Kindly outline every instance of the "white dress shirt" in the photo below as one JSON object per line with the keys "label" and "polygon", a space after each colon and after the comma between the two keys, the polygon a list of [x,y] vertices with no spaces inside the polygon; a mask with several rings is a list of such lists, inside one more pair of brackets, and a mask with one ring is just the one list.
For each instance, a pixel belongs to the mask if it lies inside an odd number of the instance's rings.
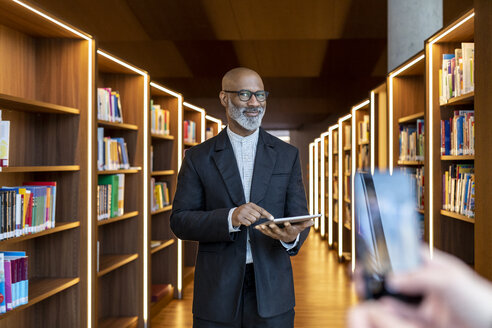
{"label": "white dress shirt", "polygon": [[[237,164],[243,187],[246,203],[250,202],[250,194],[256,153],[259,135],[259,129],[250,135],[245,137],[243,137],[233,132],[227,126],[227,133],[231,143],[236,159]],[[249,231],[247,231],[247,242],[246,263],[253,263],[251,248],[250,244]],[[232,227],[232,213],[237,208],[232,208],[229,212],[228,218],[229,232],[231,233],[240,231],[240,227]],[[289,244],[281,241],[282,245],[288,250],[294,248],[297,244],[299,240],[299,234],[295,241]]]}

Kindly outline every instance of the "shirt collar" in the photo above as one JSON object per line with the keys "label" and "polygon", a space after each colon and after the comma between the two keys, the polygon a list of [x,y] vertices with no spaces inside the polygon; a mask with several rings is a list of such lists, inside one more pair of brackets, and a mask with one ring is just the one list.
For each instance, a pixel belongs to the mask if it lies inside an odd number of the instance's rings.
{"label": "shirt collar", "polygon": [[251,135],[244,137],[239,135],[235,133],[227,126],[227,133],[230,139],[239,142],[248,142],[257,141],[259,136],[259,128],[254,131]]}

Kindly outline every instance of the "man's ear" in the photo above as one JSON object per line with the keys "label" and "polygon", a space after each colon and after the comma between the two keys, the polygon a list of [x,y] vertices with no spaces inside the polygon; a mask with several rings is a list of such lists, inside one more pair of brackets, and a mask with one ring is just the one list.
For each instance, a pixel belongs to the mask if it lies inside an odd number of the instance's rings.
{"label": "man's ear", "polygon": [[227,100],[227,96],[225,92],[224,91],[220,91],[219,96],[220,101],[223,107],[227,108],[228,101]]}

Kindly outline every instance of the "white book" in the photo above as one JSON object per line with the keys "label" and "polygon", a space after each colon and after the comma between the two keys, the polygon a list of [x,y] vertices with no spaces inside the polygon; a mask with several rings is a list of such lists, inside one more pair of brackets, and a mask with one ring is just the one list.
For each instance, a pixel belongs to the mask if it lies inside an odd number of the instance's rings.
{"label": "white book", "polygon": [[0,121],[0,167],[8,167],[9,157],[9,149],[10,127],[10,121]]}
{"label": "white book", "polygon": [[468,93],[474,91],[474,71],[473,73],[474,65],[474,43],[469,42],[462,43],[463,67],[463,85],[464,93]]}

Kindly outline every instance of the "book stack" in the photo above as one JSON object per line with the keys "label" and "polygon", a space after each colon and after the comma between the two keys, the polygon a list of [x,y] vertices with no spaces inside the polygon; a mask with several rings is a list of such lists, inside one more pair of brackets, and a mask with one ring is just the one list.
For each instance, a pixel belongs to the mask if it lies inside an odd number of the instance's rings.
{"label": "book stack", "polygon": [[425,133],[424,120],[418,119],[415,125],[400,125],[399,142],[399,161],[424,161],[425,147],[424,149],[425,141]]}
{"label": "book stack", "polygon": [[184,136],[184,141],[190,143],[195,143],[196,141],[196,124],[194,121],[190,120],[185,120],[184,123],[184,128],[183,132]]}
{"label": "book stack", "polygon": [[369,123],[369,115],[364,115],[363,120],[358,123],[359,125],[359,130],[358,128],[359,133],[358,140],[359,143],[368,143],[369,141],[370,126]]}
{"label": "book stack", "polygon": [[443,176],[443,198],[442,209],[453,212],[470,217],[474,217],[475,201],[475,181],[474,168],[473,164],[451,164]]}
{"label": "book stack", "polygon": [[169,189],[168,188],[167,182],[156,182],[154,178],[152,178],[151,181],[151,190],[153,190],[152,205],[152,211],[155,211],[163,208],[169,205],[170,205]]}
{"label": "book stack", "polygon": [[97,113],[98,120],[103,120],[103,121],[123,123],[123,116],[122,112],[121,99],[120,95],[118,91],[112,91],[111,88],[97,88],[98,108],[98,115]]}
{"label": "book stack", "polygon": [[0,313],[5,313],[14,309],[20,306],[28,303],[28,258],[24,251],[16,251],[12,252],[0,252]]}
{"label": "book stack", "polygon": [[104,137],[104,128],[100,127],[98,129],[98,170],[108,170],[129,169],[130,167],[127,146],[126,141],[122,138],[116,138]]}
{"label": "book stack", "polygon": [[123,215],[124,213],[125,174],[115,174],[113,175],[101,175],[98,177],[97,196],[97,216],[98,220],[103,220]]}
{"label": "book stack", "polygon": [[439,71],[439,91],[440,103],[443,104],[447,103],[449,99],[463,95],[474,91],[474,43],[461,43],[462,47],[455,50],[454,54],[443,54],[442,63],[442,67]]}
{"label": "book stack", "polygon": [[213,137],[214,135],[214,131],[213,127],[207,127],[206,132],[206,137],[205,135],[206,140],[207,140]]}
{"label": "book stack", "polygon": [[1,117],[1,109],[0,111],[0,168],[3,167],[8,167],[9,153],[10,129],[10,121],[3,121]]}
{"label": "book stack", "polygon": [[445,120],[441,120],[441,155],[452,155],[456,156],[465,155],[475,155],[475,149],[474,145],[475,139],[475,129],[474,110],[455,110],[452,118]]}
{"label": "book stack", "polygon": [[0,240],[17,237],[38,232],[55,227],[56,199],[56,182],[29,182],[20,187],[4,187],[0,188]]}
{"label": "book stack", "polygon": [[161,109],[161,106],[153,103],[153,100],[151,100],[151,133],[155,134],[166,135],[170,135],[170,112],[167,110]]}

